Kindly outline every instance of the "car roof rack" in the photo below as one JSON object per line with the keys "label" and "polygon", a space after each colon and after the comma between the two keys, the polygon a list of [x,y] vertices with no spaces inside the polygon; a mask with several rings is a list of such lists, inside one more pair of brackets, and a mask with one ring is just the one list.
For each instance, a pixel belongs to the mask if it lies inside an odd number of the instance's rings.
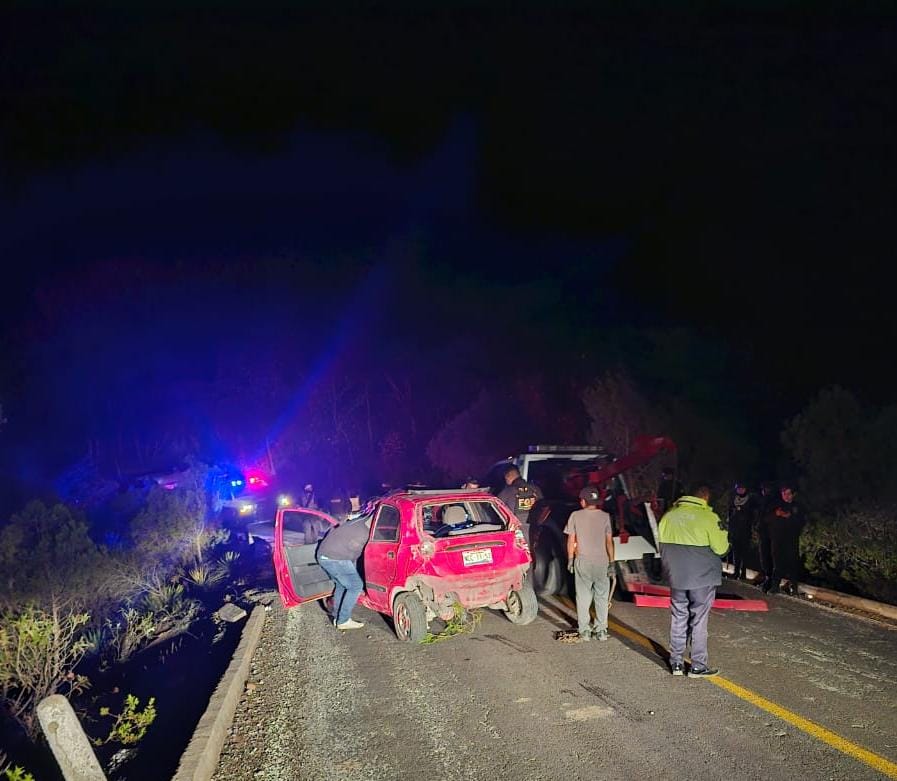
{"label": "car roof rack", "polygon": [[401,490],[395,493],[415,495],[416,496],[467,494],[476,493],[491,494],[488,488],[465,489],[463,488],[445,488],[443,489],[409,489]]}
{"label": "car roof rack", "polygon": [[563,445],[543,444],[529,445],[527,453],[549,453],[553,452],[566,453],[585,453],[606,454],[605,447],[598,445]]}

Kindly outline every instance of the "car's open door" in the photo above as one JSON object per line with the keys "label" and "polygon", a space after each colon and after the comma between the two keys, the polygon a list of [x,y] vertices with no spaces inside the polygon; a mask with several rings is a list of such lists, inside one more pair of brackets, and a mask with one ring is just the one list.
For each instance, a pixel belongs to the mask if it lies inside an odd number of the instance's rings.
{"label": "car's open door", "polygon": [[322,512],[305,508],[287,508],[278,508],[275,519],[273,554],[275,572],[280,595],[286,608],[326,597],[332,593],[334,584],[316,561],[317,542],[338,522],[331,516]]}

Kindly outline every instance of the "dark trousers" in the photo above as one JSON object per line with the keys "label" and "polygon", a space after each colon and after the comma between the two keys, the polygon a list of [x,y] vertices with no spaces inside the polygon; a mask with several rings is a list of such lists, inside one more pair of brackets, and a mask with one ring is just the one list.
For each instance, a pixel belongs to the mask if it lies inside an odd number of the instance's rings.
{"label": "dark trousers", "polygon": [[762,524],[759,529],[760,560],[762,573],[768,581],[772,578],[774,569],[774,563],[771,536],[768,529]]}
{"label": "dark trousers", "polygon": [[670,589],[671,611],[670,650],[670,665],[682,663],[689,635],[691,639],[691,653],[692,667],[698,669],[708,667],[708,658],[707,643],[709,614],[716,594],[716,585],[687,590]]}
{"label": "dark trousers", "polygon": [[745,558],[750,549],[750,536],[739,534],[730,537],[731,553],[730,553],[733,565],[733,574],[735,578],[746,578],[746,567]]}

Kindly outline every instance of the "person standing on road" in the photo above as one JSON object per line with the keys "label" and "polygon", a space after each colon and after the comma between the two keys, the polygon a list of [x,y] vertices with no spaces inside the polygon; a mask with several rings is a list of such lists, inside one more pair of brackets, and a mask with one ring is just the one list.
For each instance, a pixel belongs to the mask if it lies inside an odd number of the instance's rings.
{"label": "person standing on road", "polygon": [[664,467],[661,473],[661,477],[656,490],[656,497],[660,515],[671,509],[676,501],[683,493],[681,484],[676,478],[674,469],[670,467]]}
{"label": "person standing on road", "polygon": [[768,512],[775,500],[772,483],[765,481],[761,484],[758,498],[757,523],[759,542],[759,550],[760,566],[763,577],[754,583],[765,587],[766,583],[771,581],[773,570],[773,562],[771,542],[769,531],[766,521]]}
{"label": "person standing on road", "polygon": [[709,614],[718,587],[722,581],[722,557],[729,548],[727,533],[720,528],[720,519],[708,504],[711,492],[707,485],[701,483],[691,495],[682,496],[660,521],[659,528],[662,561],[670,584],[671,619],[670,640],[670,668],[673,675],[684,675],[683,662],[688,636],[691,636],[691,662],[690,677],[704,677],[718,674],[718,669],[709,667],[707,644]]}
{"label": "person standing on road", "polygon": [[[595,486],[588,486],[580,492],[581,509],[571,513],[564,531],[567,536],[568,569],[575,577],[575,591],[579,637],[582,641],[589,641],[594,637],[601,641],[608,640],[608,617],[610,581],[608,571],[615,555],[610,516],[600,508],[601,494]],[[594,603],[596,617],[594,623],[590,623],[590,607]]]}
{"label": "person standing on road", "polygon": [[733,564],[733,577],[737,579],[745,579],[747,570],[745,558],[750,548],[753,527],[757,509],[755,496],[748,491],[747,485],[743,482],[736,482],[729,504],[727,520],[728,534]]}
{"label": "person standing on road", "polygon": [[529,523],[530,513],[537,501],[543,499],[543,495],[539,487],[524,480],[516,466],[510,466],[504,473],[505,486],[498,495],[499,499],[510,508],[517,518],[523,531],[528,544],[531,542]]}
{"label": "person standing on road", "polygon": [[765,593],[779,593],[782,577],[787,579],[787,592],[797,596],[797,585],[800,575],[799,539],[803,524],[803,516],[799,507],[794,501],[794,492],[790,485],[783,484],[778,498],[771,503],[761,522],[765,525],[770,545],[771,559],[769,572],[762,588]]}
{"label": "person standing on road", "polygon": [[302,495],[300,498],[299,505],[304,508],[318,510],[319,508],[313,484],[309,483],[304,486]]}
{"label": "person standing on road", "polygon": [[372,514],[355,519],[351,519],[333,528],[321,542],[318,547],[317,556],[318,562],[335,584],[332,602],[332,620],[338,630],[355,629],[363,627],[364,623],[352,619],[352,612],[363,590],[363,583],[357,568],[357,563],[368,541],[372,519]]}

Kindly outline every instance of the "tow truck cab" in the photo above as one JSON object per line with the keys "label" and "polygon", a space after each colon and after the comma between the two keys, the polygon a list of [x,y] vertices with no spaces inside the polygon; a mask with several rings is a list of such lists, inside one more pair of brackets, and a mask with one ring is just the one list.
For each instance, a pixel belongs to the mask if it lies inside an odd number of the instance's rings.
{"label": "tow truck cab", "polygon": [[538,594],[556,594],[568,588],[566,542],[563,531],[570,513],[579,508],[579,491],[588,484],[597,486],[605,498],[604,508],[614,520],[615,561],[640,563],[645,557],[656,558],[658,553],[656,520],[648,503],[633,500],[625,474],[627,470],[647,463],[663,452],[675,452],[675,444],[665,437],[640,437],[635,439],[629,453],[617,459],[601,446],[540,444],[530,446],[526,451],[495,465],[490,472],[490,484],[495,485],[509,465],[516,466],[525,480],[533,482],[541,488],[545,499],[534,507],[529,519],[533,562],[533,582]]}

